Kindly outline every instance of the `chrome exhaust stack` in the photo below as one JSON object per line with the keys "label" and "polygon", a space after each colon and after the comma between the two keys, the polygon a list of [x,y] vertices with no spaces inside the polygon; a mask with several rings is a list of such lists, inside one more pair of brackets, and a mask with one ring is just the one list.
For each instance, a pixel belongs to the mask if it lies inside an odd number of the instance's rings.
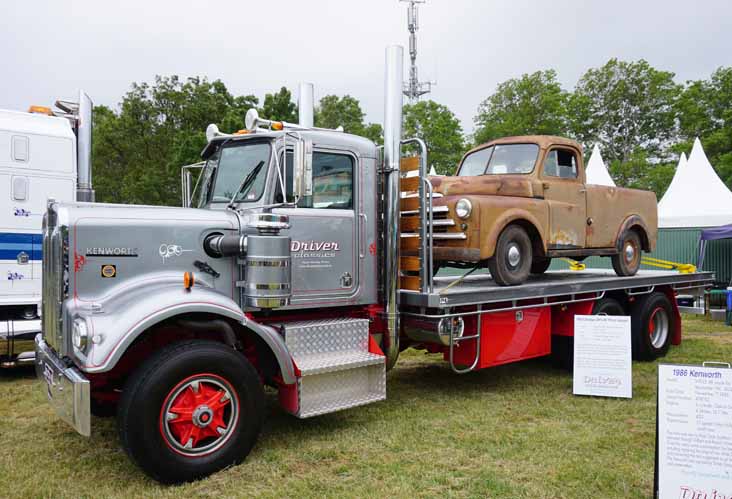
{"label": "chrome exhaust stack", "polygon": [[386,368],[391,369],[395,364],[399,355],[400,324],[398,307],[399,303],[400,207],[400,145],[402,133],[403,79],[403,46],[391,46],[386,49],[384,128],[384,160],[383,169],[385,177],[384,230],[384,255],[385,259],[383,280],[384,286],[385,312],[387,324],[387,335],[384,342],[384,351],[387,359]]}
{"label": "chrome exhaust stack", "polygon": [[312,83],[304,83],[302,81],[299,85],[298,108],[298,123],[301,127],[308,128],[313,128],[314,124],[314,87]]}
{"label": "chrome exhaust stack", "polygon": [[93,104],[91,98],[81,89],[79,96],[77,123],[77,201],[93,202],[95,197],[92,185],[92,168],[91,164],[92,150],[92,122]]}

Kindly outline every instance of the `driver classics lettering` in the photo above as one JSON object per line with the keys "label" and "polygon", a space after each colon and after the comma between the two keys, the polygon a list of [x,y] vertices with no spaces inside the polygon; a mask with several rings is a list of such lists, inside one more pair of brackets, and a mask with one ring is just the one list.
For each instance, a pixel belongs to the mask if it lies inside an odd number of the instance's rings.
{"label": "driver classics lettering", "polygon": [[291,257],[297,259],[299,268],[304,269],[322,270],[332,268],[332,259],[335,258],[340,249],[339,243],[334,241],[301,241],[293,240],[291,243]]}
{"label": "driver classics lettering", "polygon": [[336,256],[336,252],[341,251],[338,243],[334,241],[301,241],[293,240],[291,243],[291,248],[292,256],[296,258],[301,258],[322,257],[331,258]]}
{"label": "driver classics lettering", "polygon": [[170,258],[176,256],[181,256],[185,252],[189,252],[193,250],[184,250],[180,245],[164,243],[160,245],[158,252],[164,263]]}

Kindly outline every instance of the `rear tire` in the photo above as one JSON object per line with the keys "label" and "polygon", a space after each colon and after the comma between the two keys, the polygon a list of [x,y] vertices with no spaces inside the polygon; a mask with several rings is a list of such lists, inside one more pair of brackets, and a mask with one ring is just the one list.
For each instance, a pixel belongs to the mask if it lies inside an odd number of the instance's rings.
{"label": "rear tire", "polygon": [[667,296],[660,292],[655,292],[638,299],[633,305],[631,322],[632,328],[632,344],[633,358],[637,360],[651,361],[666,355],[670,347],[673,333],[677,326],[677,319],[672,304]]}
{"label": "rear tire", "polygon": [[636,274],[640,266],[642,250],[640,238],[637,232],[631,230],[624,233],[620,247],[620,253],[616,254],[611,257],[613,269],[618,276],[632,276]]}
{"label": "rear tire", "polygon": [[507,227],[502,231],[497,241],[494,256],[488,260],[488,265],[491,275],[496,283],[503,286],[521,285],[528,277],[531,269],[532,255],[532,243],[527,233],[521,226],[513,224]]}
{"label": "rear tire", "polygon": [[551,263],[551,259],[544,257],[535,257],[532,262],[530,270],[531,274],[542,274],[547,271]]}
{"label": "rear tire", "polygon": [[262,425],[264,413],[264,398],[262,386],[257,372],[244,356],[230,347],[212,341],[196,340],[172,344],[145,361],[126,383],[118,408],[118,428],[123,447],[135,463],[148,475],[162,483],[180,483],[203,477],[244,460],[254,445]]}

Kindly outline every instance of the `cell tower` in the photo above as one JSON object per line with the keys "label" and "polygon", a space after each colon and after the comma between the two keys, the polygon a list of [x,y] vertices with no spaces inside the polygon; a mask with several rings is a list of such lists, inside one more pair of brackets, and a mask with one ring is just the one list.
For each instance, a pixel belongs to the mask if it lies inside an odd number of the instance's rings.
{"label": "cell tower", "polygon": [[404,88],[403,92],[410,102],[414,103],[423,95],[429,93],[434,82],[420,82],[418,76],[418,69],[416,64],[417,50],[417,42],[416,33],[418,29],[418,4],[426,3],[426,0],[400,0],[400,2],[409,2],[408,13],[408,29],[410,33],[409,50],[411,62],[409,76],[409,80],[404,83]]}

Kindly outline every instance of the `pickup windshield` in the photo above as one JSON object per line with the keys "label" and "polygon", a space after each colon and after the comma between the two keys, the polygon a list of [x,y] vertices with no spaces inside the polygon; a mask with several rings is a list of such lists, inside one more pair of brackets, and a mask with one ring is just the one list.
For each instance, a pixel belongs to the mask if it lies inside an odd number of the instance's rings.
{"label": "pickup windshield", "polygon": [[[256,143],[235,143],[222,147],[216,154],[217,163],[214,183],[208,201],[213,203],[222,202],[229,202],[246,177],[257,169],[256,176],[249,181],[247,186],[238,193],[234,202],[253,202],[260,199],[264,190],[268,164],[270,159],[270,144],[260,142]],[[261,162],[265,165],[259,167]]]}
{"label": "pickup windshield", "polygon": [[539,150],[538,144],[498,144],[474,152],[465,157],[459,171],[459,176],[473,176],[489,174],[527,174],[533,171]]}

